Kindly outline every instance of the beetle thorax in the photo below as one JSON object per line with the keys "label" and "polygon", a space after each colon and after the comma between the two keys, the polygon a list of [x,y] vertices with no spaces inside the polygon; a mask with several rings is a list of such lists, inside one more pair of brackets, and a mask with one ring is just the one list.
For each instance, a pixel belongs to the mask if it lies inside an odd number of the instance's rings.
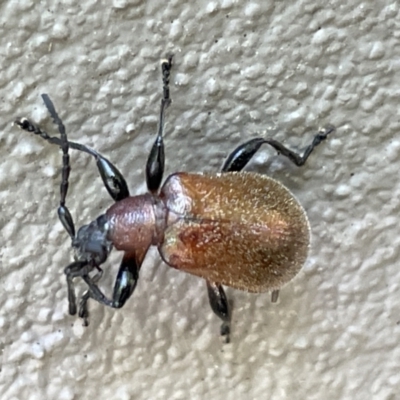
{"label": "beetle thorax", "polygon": [[163,232],[165,228],[165,206],[157,196],[148,193],[141,195],[127,198],[117,202],[108,209],[106,213],[109,225],[109,238],[116,249],[132,253],[141,254],[146,252],[150,245],[156,245],[162,240]]}

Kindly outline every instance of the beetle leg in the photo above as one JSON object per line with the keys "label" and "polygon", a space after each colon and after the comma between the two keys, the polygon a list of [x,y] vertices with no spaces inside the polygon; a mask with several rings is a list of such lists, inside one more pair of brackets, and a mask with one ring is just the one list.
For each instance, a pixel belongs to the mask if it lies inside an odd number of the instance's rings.
{"label": "beetle leg", "polygon": [[261,138],[257,138],[247,141],[236,148],[227,158],[222,167],[223,172],[241,171],[251,159],[261,146],[263,144],[268,144],[277,150],[281,154],[288,158],[291,161],[298,166],[304,165],[314,148],[327,138],[327,136],[335,130],[334,126],[328,125],[314,136],[312,143],[307,147],[302,155],[300,155],[293,151],[287,148],[279,142],[270,138],[265,139]]}
{"label": "beetle leg", "polygon": [[68,295],[69,307],[69,315],[75,315],[77,310],[76,309],[76,298],[74,286],[73,281],[74,278],[89,274],[91,268],[86,261],[77,261],[67,266],[64,270],[66,276],[67,284]]}
{"label": "beetle leg", "polygon": [[[61,191],[61,205],[59,209],[59,214],[65,211],[60,209],[63,208],[68,211],[64,205],[68,187],[68,178],[70,170],[69,162],[68,149],[69,147],[78,149],[95,157],[97,166],[104,184],[111,197],[116,201],[122,200],[124,198],[129,196],[129,191],[125,180],[117,168],[107,159],[95,151],[83,145],[76,143],[68,142],[66,135],[64,126],[56,111],[54,106],[47,94],[42,94],[42,98],[49,112],[57,126],[58,126],[61,137],[61,143],[60,145],[63,151],[63,168],[62,175],[63,177]],[[60,218],[64,225],[64,219]]]}
{"label": "beetle leg", "polygon": [[[68,154],[68,148],[70,148],[84,152],[94,157],[103,182],[108,192],[114,201],[118,201],[129,196],[129,192],[127,184],[121,173],[110,161],[94,150],[79,143],[68,141],[65,132],[64,125],[56,112],[53,104],[47,94],[42,94],[43,100],[51,116],[58,127],[61,135],[61,138],[51,136],[26,118],[22,118],[15,121],[15,124],[24,130],[39,136],[48,142],[60,146],[63,150],[63,166],[62,192],[61,197],[65,199],[68,187],[69,161],[65,158]],[[73,232],[71,224],[72,220],[65,206],[59,213],[61,221],[63,225],[70,235]]]}
{"label": "beetle leg", "polygon": [[96,163],[104,185],[110,195],[114,201],[119,201],[125,198],[129,197],[129,191],[128,186],[125,179],[120,171],[108,160],[104,157],[97,153],[96,154]]}
{"label": "beetle leg", "polygon": [[113,296],[112,299],[107,298],[96,284],[97,280],[97,276],[92,278],[88,275],[83,275],[82,277],[89,287],[89,290],[82,296],[79,307],[79,315],[84,321],[84,325],[88,325],[88,314],[87,301],[91,298],[106,306],[114,308],[121,308],[130,297],[135,289],[138,279],[140,266],[137,261],[135,256],[128,253],[125,253],[119,269],[117,277],[114,286]]}
{"label": "beetle leg", "polygon": [[228,301],[222,285],[214,282],[206,281],[210,305],[213,311],[223,322],[221,326],[220,332],[221,336],[225,336],[225,342],[229,344],[230,338],[230,329],[231,313]]}
{"label": "beetle leg", "polygon": [[146,181],[148,190],[153,193],[157,192],[161,184],[163,176],[165,160],[163,137],[165,111],[171,102],[169,92],[169,80],[172,63],[172,56],[169,56],[167,59],[163,60],[161,64],[163,84],[163,97],[161,101],[161,105],[159,121],[158,133],[155,141],[151,149],[146,165]]}
{"label": "beetle leg", "polygon": [[271,301],[272,303],[276,303],[278,299],[279,295],[279,290],[273,290],[271,293]]}

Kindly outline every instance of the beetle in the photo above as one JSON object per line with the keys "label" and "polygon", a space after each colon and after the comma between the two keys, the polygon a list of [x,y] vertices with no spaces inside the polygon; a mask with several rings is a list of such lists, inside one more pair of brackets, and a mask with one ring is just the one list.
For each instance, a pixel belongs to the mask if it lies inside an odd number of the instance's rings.
{"label": "beetle", "polygon": [[[89,147],[68,140],[64,125],[48,95],[43,94],[42,99],[59,131],[60,137],[49,136],[46,132],[26,118],[15,120],[16,126],[60,147],[63,155],[58,214],[60,221],[72,240],[72,247],[75,251],[75,261],[65,268],[68,292],[69,312],[72,316],[77,313],[74,278],[82,278],[88,288],[79,301],[78,314],[88,326],[88,300],[93,299],[106,306],[120,309],[131,296],[137,284],[141,265],[150,246],[157,246],[160,256],[167,265],[205,279],[211,309],[222,321],[220,333],[229,343],[231,309],[222,285],[254,293],[272,291],[271,302],[277,301],[280,288],[296,276],[307,259],[310,240],[310,227],[305,211],[289,190],[279,182],[265,175],[241,171],[263,144],[268,144],[299,167],[304,165],[312,151],[335,129],[330,125],[318,132],[301,156],[272,138],[254,138],[240,145],[228,156],[219,173],[194,173],[178,172],[170,175],[162,185],[164,166],[164,148],[163,137],[165,113],[171,102],[169,84],[172,55],[161,61],[163,89],[157,135],[148,157],[145,171],[148,193],[130,197],[127,184],[122,174],[108,159]],[[104,185],[115,203],[91,223],[84,225],[75,233],[75,224],[66,203],[70,170],[69,149],[79,150],[94,157]],[[97,284],[103,273],[101,265],[106,261],[112,247],[124,253],[114,285],[112,298],[107,298]]]}

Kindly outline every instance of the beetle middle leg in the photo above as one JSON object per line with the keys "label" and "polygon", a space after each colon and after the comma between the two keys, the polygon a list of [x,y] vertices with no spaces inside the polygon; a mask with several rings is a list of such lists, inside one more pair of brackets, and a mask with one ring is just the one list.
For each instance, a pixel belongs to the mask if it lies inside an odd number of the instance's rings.
{"label": "beetle middle leg", "polygon": [[279,142],[271,138],[258,138],[252,139],[238,146],[227,158],[222,167],[222,171],[226,172],[241,171],[251,159],[263,144],[268,144],[277,150],[279,154],[281,154],[288,158],[297,166],[303,166],[315,147],[319,145],[331,133],[336,129],[333,126],[329,125],[322,129],[315,135],[311,144],[307,146],[302,155],[299,154],[289,149]]}

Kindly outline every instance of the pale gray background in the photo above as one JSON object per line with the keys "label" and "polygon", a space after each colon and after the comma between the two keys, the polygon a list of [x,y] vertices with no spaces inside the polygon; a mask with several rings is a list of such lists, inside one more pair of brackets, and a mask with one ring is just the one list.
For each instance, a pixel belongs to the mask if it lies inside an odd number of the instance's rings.
{"label": "pale gray background", "polygon": [[[191,2],[150,0],[1,1],[0,7],[0,241],[0,399],[258,399],[400,399],[400,381],[399,198],[400,138],[400,11],[396,0],[332,1],[297,0],[292,2],[220,0]],[[68,315],[63,269],[72,259],[69,240],[56,216],[59,188],[61,155],[57,148],[12,126],[15,117],[27,116],[56,134],[39,94],[49,93],[66,125],[70,139],[95,147],[121,168],[134,194],[145,191],[143,168],[156,131],[161,87],[159,61],[168,51],[175,54],[171,83],[172,104],[166,129],[167,174],[176,170],[213,171],[239,142],[257,135],[272,136],[299,150],[308,144],[317,128],[331,122],[338,131],[317,149],[305,167],[299,168],[265,147],[247,169],[271,174],[293,190],[308,212],[314,238],[310,256],[300,275],[282,291],[278,304],[271,304],[269,294],[253,295],[228,289],[235,304],[231,345],[222,345],[218,335],[219,323],[210,311],[203,281],[166,267],[153,249],[147,256],[136,293],[122,310],[115,311],[91,302],[91,325],[84,329],[80,320]],[[67,201],[78,225],[91,221],[111,204],[90,157],[72,152],[71,190]],[[114,253],[103,284],[109,290],[121,255]]]}

